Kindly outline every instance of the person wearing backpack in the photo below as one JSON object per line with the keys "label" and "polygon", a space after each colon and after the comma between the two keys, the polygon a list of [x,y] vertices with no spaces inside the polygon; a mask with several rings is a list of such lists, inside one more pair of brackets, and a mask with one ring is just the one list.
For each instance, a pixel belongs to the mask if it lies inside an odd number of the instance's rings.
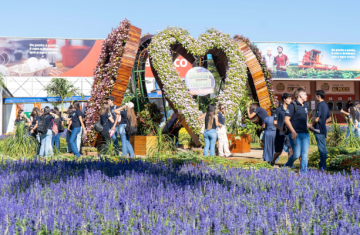
{"label": "person wearing backpack", "polygon": [[137,132],[137,119],[134,110],[134,104],[131,102],[127,102],[124,106],[119,108],[114,111],[114,113],[119,115],[120,113],[121,119],[121,123],[120,121],[119,129],[122,145],[122,155],[125,156],[130,155],[130,157],[134,157],[135,156],[133,148],[130,142],[130,139],[131,135],[135,135]]}
{"label": "person wearing backpack", "polygon": [[57,147],[57,150],[60,150],[60,136],[61,134],[64,130],[64,126],[63,122],[64,120],[61,116],[61,114],[58,109],[59,108],[54,107],[53,112],[53,113],[57,115],[57,118],[54,119],[54,123],[55,123],[58,129],[58,133],[52,137],[52,144],[53,148]]}
{"label": "person wearing backpack", "polygon": [[110,129],[112,128],[114,121],[113,117],[111,113],[110,107],[112,107],[108,104],[104,104],[101,111],[100,119],[100,123],[103,129],[102,130],[100,133],[102,136],[104,140],[102,145],[101,148],[102,152],[107,147],[107,143],[109,143],[113,140],[112,139],[110,136]]}
{"label": "person wearing backpack", "polygon": [[71,148],[72,151],[75,156],[79,158],[81,156],[79,151],[80,151],[77,144],[78,143],[77,138],[78,138],[78,134],[83,130],[85,136],[87,133],[84,123],[83,118],[82,112],[80,110],[80,103],[77,101],[76,100],[73,104],[73,110],[71,116],[71,135],[69,140]]}
{"label": "person wearing backpack", "polygon": [[305,87],[300,87],[295,90],[294,95],[296,101],[291,103],[286,111],[285,118],[285,123],[290,132],[289,136],[291,145],[293,150],[293,154],[284,166],[291,167],[296,160],[301,156],[301,172],[305,174],[307,173],[308,157],[308,151],[310,143],[310,137],[307,129],[315,130],[307,121],[308,108],[306,103],[307,97]]}
{"label": "person wearing backpack", "polygon": [[[274,117],[274,126],[278,129],[276,130],[275,145],[275,153],[271,162],[272,167],[273,166],[282,152],[284,147],[286,137],[289,133],[284,133],[285,117],[286,111],[288,107],[292,101],[292,97],[291,94],[285,93],[282,96],[283,105],[279,106],[276,110],[276,113]],[[292,154],[292,149],[290,147],[289,151],[291,157]]]}
{"label": "person wearing backpack", "polygon": [[38,122],[38,126],[37,129],[40,133],[41,144],[40,149],[39,156],[42,157],[47,157],[51,155],[52,155],[52,143],[51,145],[52,139],[52,134],[53,136],[52,128],[54,117],[50,114],[50,109],[47,105],[44,109],[44,113],[43,114]]}

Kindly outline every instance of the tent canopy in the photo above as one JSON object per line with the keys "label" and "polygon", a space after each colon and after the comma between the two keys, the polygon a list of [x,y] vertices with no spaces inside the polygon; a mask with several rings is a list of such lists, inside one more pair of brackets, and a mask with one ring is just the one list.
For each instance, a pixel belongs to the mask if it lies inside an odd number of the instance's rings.
{"label": "tent canopy", "polygon": [[[60,97],[10,97],[8,98],[3,98],[3,103],[5,104],[24,103],[48,103],[61,102],[61,101]],[[74,97],[64,99],[64,102],[79,101],[86,101],[91,97],[89,96],[85,96],[84,99],[80,96],[72,96]]]}

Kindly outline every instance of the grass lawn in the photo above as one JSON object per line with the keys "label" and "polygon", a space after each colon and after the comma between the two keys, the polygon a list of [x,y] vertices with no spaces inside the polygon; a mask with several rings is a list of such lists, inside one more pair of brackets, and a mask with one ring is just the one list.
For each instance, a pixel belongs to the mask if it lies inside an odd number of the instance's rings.
{"label": "grass lawn", "polygon": [[[286,152],[283,152],[279,158],[276,164],[276,165],[280,166],[284,165],[287,161],[288,160],[288,156]],[[254,149],[259,149],[261,148],[260,143],[251,143],[251,148]],[[315,150],[317,149],[317,145],[311,145],[310,144],[308,153],[310,154]],[[294,164],[297,169],[301,168],[300,167],[300,161],[298,160],[296,160]],[[258,162],[263,162],[263,160],[262,158],[254,159],[253,158],[250,160]]]}

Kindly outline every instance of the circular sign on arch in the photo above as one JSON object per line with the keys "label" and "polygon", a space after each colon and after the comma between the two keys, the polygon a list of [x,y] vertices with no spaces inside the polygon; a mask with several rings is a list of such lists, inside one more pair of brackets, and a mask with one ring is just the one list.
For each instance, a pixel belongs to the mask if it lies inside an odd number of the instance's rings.
{"label": "circular sign on arch", "polygon": [[206,69],[202,67],[194,67],[187,72],[185,76],[185,81],[186,85],[190,91],[190,94],[202,96],[214,93],[215,82],[214,77],[211,72]]}

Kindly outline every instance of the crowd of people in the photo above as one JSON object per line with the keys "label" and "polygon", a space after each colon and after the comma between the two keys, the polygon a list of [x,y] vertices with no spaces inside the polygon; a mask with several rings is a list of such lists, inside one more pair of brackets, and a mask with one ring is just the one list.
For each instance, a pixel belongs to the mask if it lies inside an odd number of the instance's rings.
{"label": "crowd of people", "polygon": [[[66,137],[66,151],[73,154],[77,157],[81,157],[82,141],[82,137],[87,134],[85,126],[85,110],[81,111],[80,106],[80,102],[75,101],[67,110],[64,116],[56,106],[52,109],[47,106],[41,109],[34,107],[28,119],[23,110],[19,110],[15,123],[15,127],[24,122],[25,131],[36,140],[36,154],[42,157],[48,157],[54,154],[54,150],[60,150],[60,136],[67,128]],[[108,96],[101,110],[100,118],[100,122],[103,128],[100,134],[102,137],[102,143],[101,150],[105,149],[110,141],[114,142],[116,154],[119,154],[119,144],[117,138],[119,136],[122,143],[122,156],[134,157],[134,151],[130,141],[130,135],[137,132],[137,122],[134,110],[134,104],[131,102],[127,103],[122,107],[117,107],[114,103],[114,97]]]}
{"label": "crowd of people", "polygon": [[[256,122],[262,125],[263,131],[260,138],[263,142],[263,160],[274,166],[283,151],[288,152],[288,160],[284,166],[294,168],[294,162],[299,158],[302,173],[307,173],[308,157],[308,152],[310,141],[309,130],[314,132],[320,154],[320,158],[319,169],[326,170],[326,160],[327,156],[326,141],[327,133],[326,124],[330,123],[331,119],[328,105],[324,102],[325,92],[321,90],[316,91],[316,98],[318,105],[312,123],[308,123],[308,118],[309,110],[306,102],[308,97],[304,87],[300,87],[295,90],[294,94],[295,100],[292,100],[292,95],[287,93],[282,94],[282,104],[277,108],[271,110],[271,116],[268,115],[267,111],[262,108],[257,104],[253,103],[248,105],[247,112],[248,117],[252,122]],[[219,156],[231,157],[228,141],[226,134],[225,117],[225,105],[220,105],[217,107],[213,105],[209,105],[207,112],[199,117],[198,120],[203,129],[202,130],[205,142],[204,155],[208,157],[210,149],[210,156],[215,156],[215,145],[218,138]],[[350,107],[349,112],[341,111],[347,115],[353,125],[355,132],[359,135],[360,123],[358,120],[359,114],[355,113],[355,107]],[[205,123],[201,122],[205,118]]]}

